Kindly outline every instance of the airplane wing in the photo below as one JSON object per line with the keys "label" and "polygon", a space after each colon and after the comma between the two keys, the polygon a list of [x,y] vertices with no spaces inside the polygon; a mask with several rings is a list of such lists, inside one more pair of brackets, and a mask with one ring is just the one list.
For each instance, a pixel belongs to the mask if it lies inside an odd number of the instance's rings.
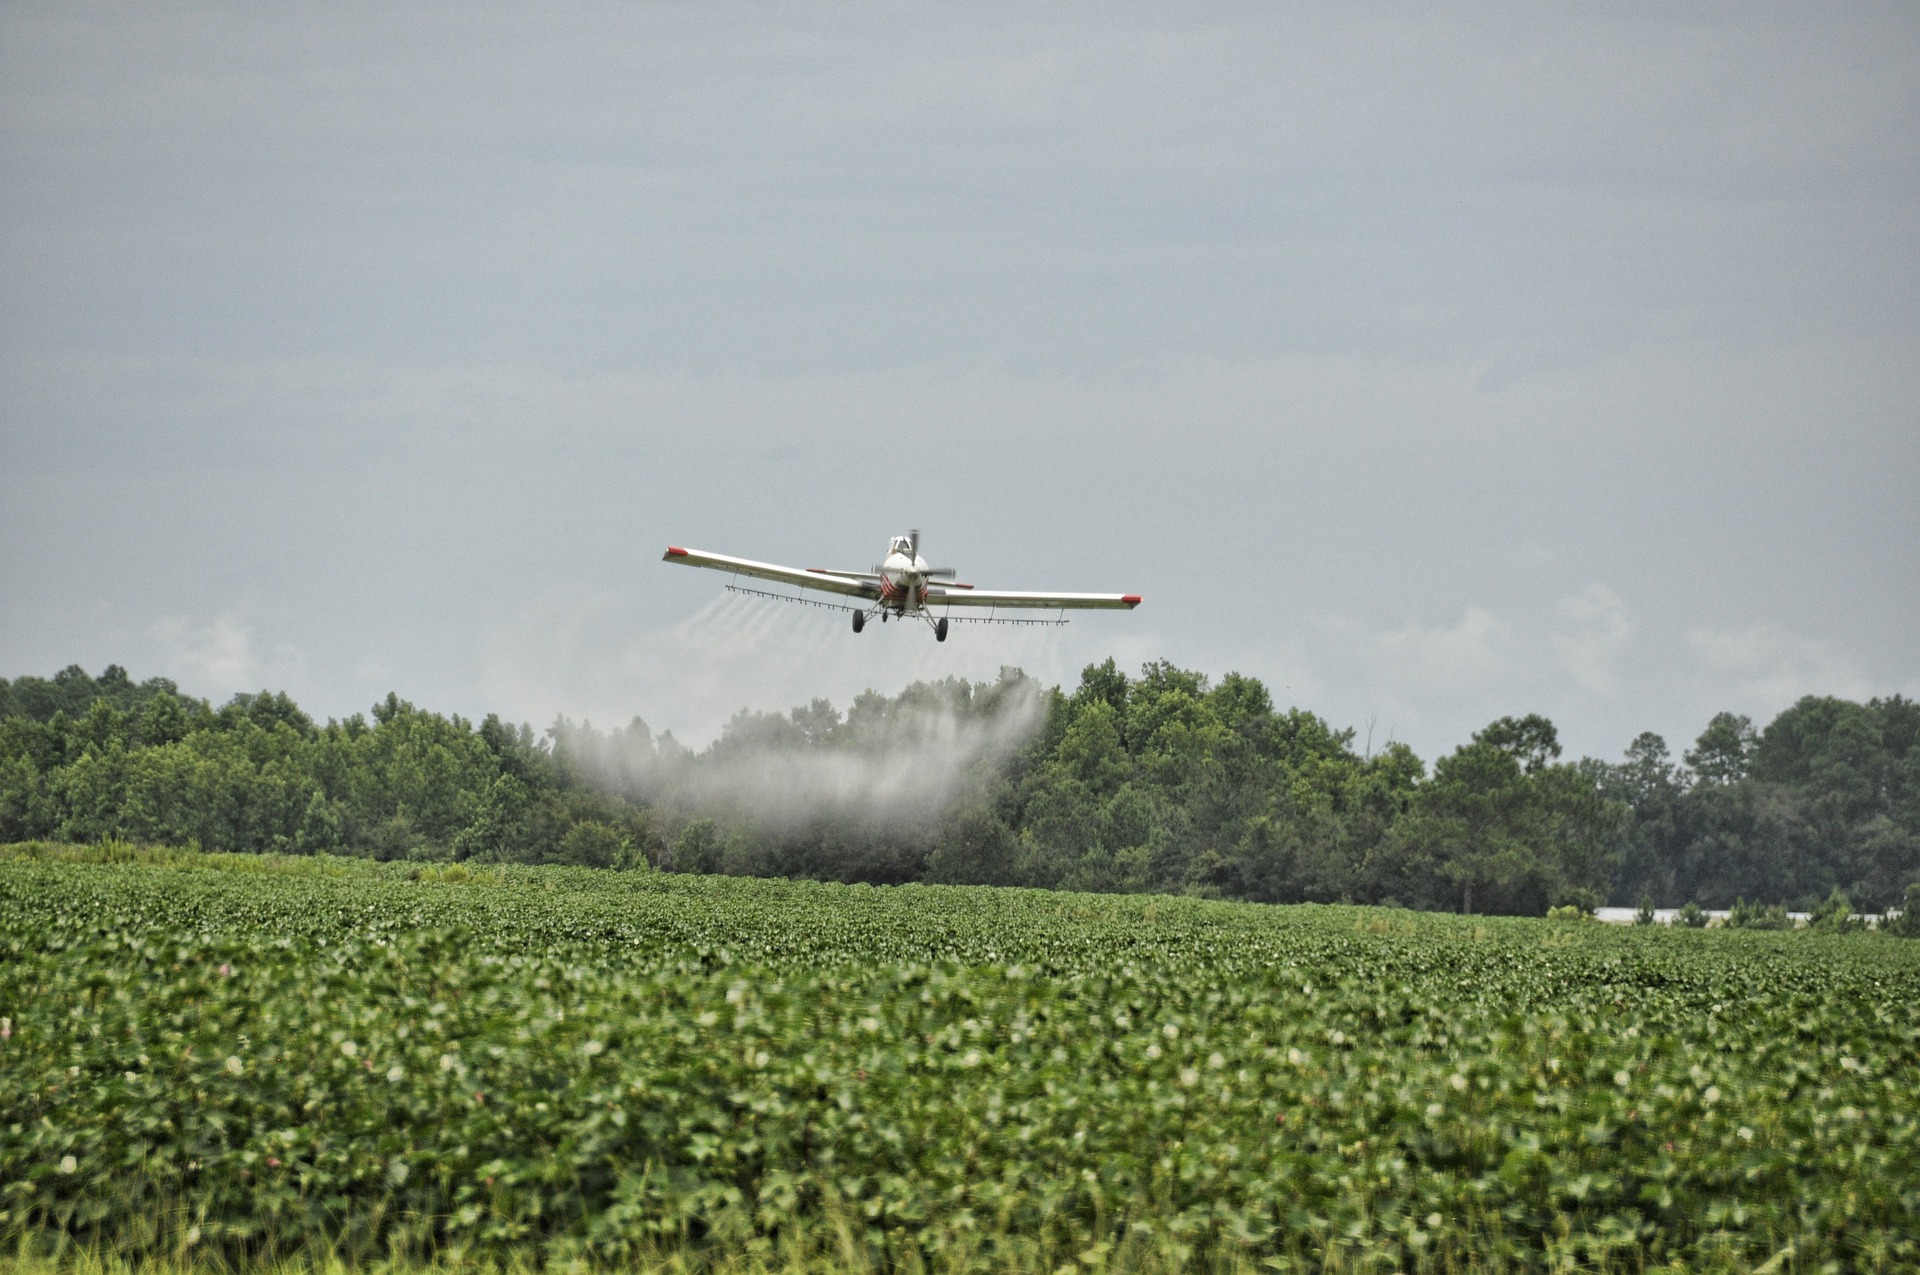
{"label": "airplane wing", "polygon": [[990,590],[976,589],[968,586],[935,584],[930,587],[926,601],[927,607],[950,606],[986,608],[1079,609],[1131,609],[1142,602],[1141,595]]}
{"label": "airplane wing", "polygon": [[868,573],[842,572],[817,568],[801,569],[679,547],[668,547],[662,561],[701,567],[863,599],[879,597],[879,577]]}

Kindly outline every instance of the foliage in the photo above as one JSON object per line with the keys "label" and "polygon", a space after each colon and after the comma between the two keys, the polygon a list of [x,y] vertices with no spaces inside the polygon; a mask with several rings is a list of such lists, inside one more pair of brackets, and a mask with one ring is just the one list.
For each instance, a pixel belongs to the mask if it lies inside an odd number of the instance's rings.
{"label": "foliage", "polygon": [[1793,924],[1784,905],[1765,906],[1758,903],[1749,904],[1742,898],[1736,900],[1726,923],[1729,928],[1738,929],[1780,931],[1793,928]]}
{"label": "foliage", "polygon": [[1707,928],[1710,919],[1706,912],[1696,903],[1689,901],[1679,908],[1675,920],[1678,925],[1684,928],[1697,929]]}
{"label": "foliage", "polygon": [[1809,928],[1817,931],[1841,933],[1864,929],[1865,925],[1863,920],[1855,916],[1850,902],[1844,894],[1836,887],[1826,900],[1811,911],[1808,921]]}
{"label": "foliage", "polygon": [[1920,874],[1920,707],[1898,696],[1865,704],[1809,696],[1759,731],[1746,718],[1719,713],[1677,765],[1658,734],[1639,735],[1619,764],[1564,759],[1554,723],[1537,714],[1501,717],[1429,767],[1402,743],[1362,755],[1347,732],[1300,708],[1279,708],[1260,681],[1233,672],[1214,680],[1157,660],[1131,678],[1110,659],[1085,669],[1072,690],[1040,688],[1013,668],[982,684],[954,678],[859,696],[844,714],[822,699],[782,714],[741,712],[698,754],[637,718],[609,731],[559,718],[542,734],[489,717],[477,724],[420,710],[391,693],[367,714],[318,725],[283,693],[244,694],[217,709],[159,678],[136,684],[119,667],[0,683],[0,839],[121,839],[222,851],[349,855],[414,862],[551,863],[852,881],[1022,885],[1104,892],[1168,892],[1269,902],[1356,902],[1538,917],[1550,906],[1771,899],[1808,909],[1837,889],[1865,913],[1888,908]]}
{"label": "foliage", "polygon": [[1920,938],[1920,882],[1907,886],[1902,905],[1896,914],[1891,916],[1882,928],[1884,932],[1908,938]]}
{"label": "foliage", "polygon": [[1270,908],[1194,899],[917,886],[890,888],[581,869],[200,854],[161,865],[19,850],[0,860],[0,1244],[29,1254],[63,1241],[128,1256],[258,1264],[280,1257],[631,1264],[662,1250],[718,1257],[843,1248],[846,1266],[1017,1269],[1242,1262],[1272,1269],[1755,1269],[1785,1251],[1804,1269],[1897,1270],[1920,1263],[1910,1222],[1920,1204],[1919,947],[1866,935],[1705,934],[1326,907]]}
{"label": "foliage", "polygon": [[1623,904],[1646,892],[1665,902],[1689,899],[1724,908],[1737,897],[1783,900],[1808,910],[1837,889],[1867,912],[1894,906],[1907,885],[1920,878],[1920,704],[1897,695],[1860,704],[1829,697],[1806,696],[1757,733],[1748,719],[1725,713],[1715,716],[1679,767],[1669,763],[1665,741],[1650,733],[1637,738],[1623,763],[1603,770],[1601,789],[1629,804],[1611,896]]}
{"label": "foliage", "polygon": [[[114,666],[97,683],[75,668],[48,682],[27,678],[0,687],[0,702],[16,711],[0,719],[0,839],[48,838],[81,842],[109,836],[220,851],[345,852],[383,859],[475,858],[483,861],[610,862],[622,846],[650,844],[649,815],[640,805],[610,794],[571,768],[549,739],[537,745],[530,730],[428,714],[390,694],[372,713],[319,727],[283,694],[241,695],[217,711],[159,678],[136,687]],[[83,706],[77,688],[97,692]]]}

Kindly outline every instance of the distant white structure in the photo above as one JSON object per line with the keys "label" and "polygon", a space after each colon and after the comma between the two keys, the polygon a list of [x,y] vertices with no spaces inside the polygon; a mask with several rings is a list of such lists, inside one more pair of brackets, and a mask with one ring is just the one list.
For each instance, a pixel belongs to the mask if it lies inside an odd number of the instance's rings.
{"label": "distant white structure", "polygon": [[[1634,907],[1599,907],[1594,912],[1595,919],[1608,924],[1633,925],[1638,915],[1638,909]],[[1680,910],[1676,908],[1655,908],[1654,913],[1654,923],[1661,925],[1675,925]],[[1709,919],[1709,924],[1724,924],[1731,913],[1726,910],[1706,910],[1705,914]],[[1807,914],[1791,914],[1803,921]]]}
{"label": "distant white structure", "polygon": [[[1594,910],[1595,919],[1607,924],[1634,925],[1640,911],[1634,907],[1601,907]],[[1681,909],[1675,908],[1655,908],[1654,923],[1658,925],[1674,925]],[[1853,918],[1877,927],[1898,913],[1884,915],[1855,913]],[[1709,925],[1724,925],[1731,913],[1726,910],[1705,910],[1704,914],[1709,920]],[[1805,926],[1810,920],[1811,914],[1807,912],[1787,912],[1788,919],[1796,927]]]}

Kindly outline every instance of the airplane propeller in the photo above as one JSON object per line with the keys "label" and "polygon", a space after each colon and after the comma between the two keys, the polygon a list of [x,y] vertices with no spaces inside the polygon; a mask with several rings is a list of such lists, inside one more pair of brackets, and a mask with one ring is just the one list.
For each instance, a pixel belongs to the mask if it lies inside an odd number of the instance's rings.
{"label": "airplane propeller", "polygon": [[[923,574],[929,578],[944,578],[951,579],[957,576],[957,569],[951,568],[929,568]],[[917,561],[919,557],[920,540],[921,534],[919,529],[910,529],[908,534],[911,547],[911,555]]]}

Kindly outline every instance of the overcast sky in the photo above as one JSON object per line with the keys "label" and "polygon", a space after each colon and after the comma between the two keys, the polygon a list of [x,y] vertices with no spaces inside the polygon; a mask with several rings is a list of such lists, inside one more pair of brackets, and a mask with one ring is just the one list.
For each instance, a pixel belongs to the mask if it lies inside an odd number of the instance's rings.
{"label": "overcast sky", "polygon": [[[1870,5],[1323,5],[82,5],[66,0],[0,7],[0,676],[118,663],[211,697],[282,687],[320,716],[358,712],[389,691],[443,712],[647,721],[699,745],[731,714],[1016,665],[1054,682],[1107,655],[1262,677],[1278,699],[1434,757],[1501,713],[1547,712],[1572,752],[1614,757],[1644,728],[1683,748],[1719,708],[1765,719],[1803,694],[1920,692],[1920,8]],[[1053,630],[876,626],[855,638],[843,615],[728,595],[723,577],[661,564],[668,542],[797,564],[867,568],[908,525],[924,528],[927,555],[986,587],[1139,591],[1146,604]]]}

